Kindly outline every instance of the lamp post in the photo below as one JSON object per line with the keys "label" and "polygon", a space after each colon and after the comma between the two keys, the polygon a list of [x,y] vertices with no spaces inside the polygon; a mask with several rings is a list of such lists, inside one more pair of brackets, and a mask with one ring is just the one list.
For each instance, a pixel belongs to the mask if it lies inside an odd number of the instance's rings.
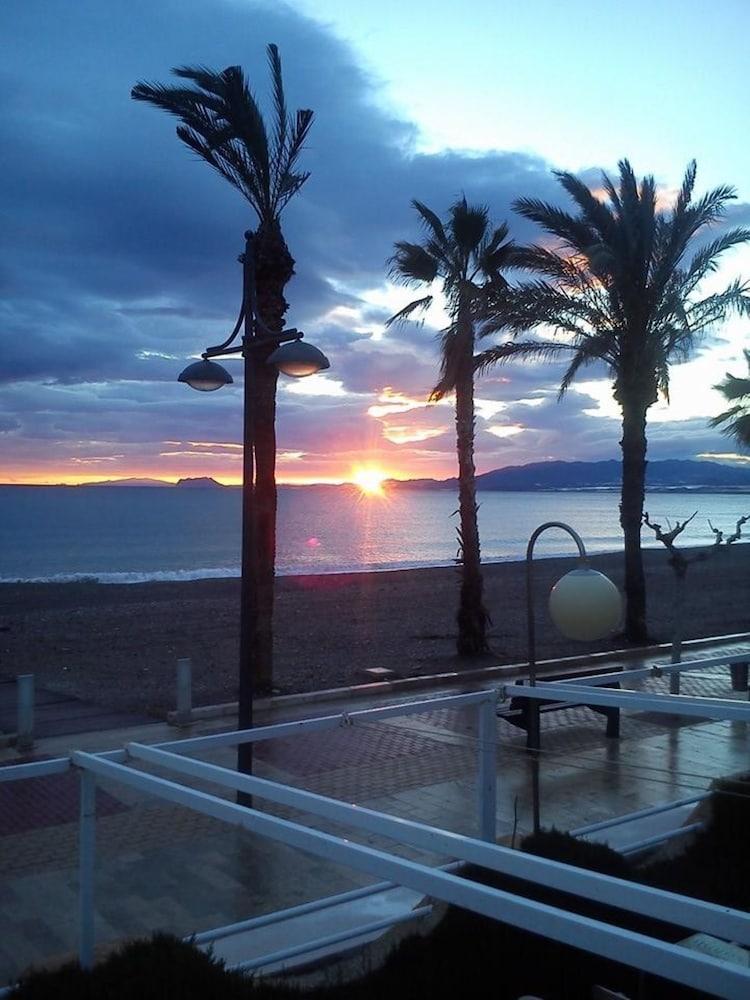
{"label": "lamp post", "polygon": [[[549,521],[536,528],[529,539],[526,555],[526,595],[529,685],[536,686],[536,646],[533,592],[533,554],[536,541],[543,532],[552,528],[562,529],[572,537],[578,547],[579,565],[560,579],[549,594],[549,609],[553,622],[565,637],[579,640],[592,641],[603,637],[616,627],[621,618],[622,604],[618,589],[608,577],[590,568],[584,544],[579,534],[565,522]],[[540,827],[539,759],[540,739],[540,701],[529,699],[528,729],[529,745],[533,751],[532,782],[533,812],[533,829],[536,834]]]}
{"label": "lamp post", "polygon": [[[207,348],[202,355],[202,360],[187,366],[177,379],[202,392],[214,391],[235,381],[227,370],[211,359],[239,355],[244,361],[243,476],[242,511],[242,540],[238,726],[240,730],[250,728],[253,722],[253,686],[258,667],[258,540],[255,483],[255,453],[256,431],[254,400],[257,364],[275,365],[279,371],[292,377],[304,377],[329,368],[329,361],[319,349],[303,341],[303,333],[292,327],[276,333],[269,329],[258,312],[255,273],[254,233],[248,230],[245,234],[245,250],[240,258],[243,268],[243,292],[241,308],[233,331],[223,343]],[[238,770],[248,774],[252,769],[252,743],[238,745]],[[237,341],[242,328],[242,339]]]}

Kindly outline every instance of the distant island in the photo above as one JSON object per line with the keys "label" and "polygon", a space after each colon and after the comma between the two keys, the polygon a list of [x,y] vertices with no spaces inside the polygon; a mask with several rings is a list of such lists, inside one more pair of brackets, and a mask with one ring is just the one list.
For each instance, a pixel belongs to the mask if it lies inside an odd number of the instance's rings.
{"label": "distant island", "polygon": [[227,488],[225,485],[210,477],[196,477],[194,478],[185,478],[179,479],[175,485],[178,487],[191,488],[216,488],[223,489]]}
{"label": "distant island", "polygon": [[147,478],[129,478],[114,480],[109,480],[78,484],[76,488],[82,487],[86,488],[95,487],[161,487],[172,488],[176,487],[185,488],[213,488],[226,489],[225,485],[210,477],[180,478],[175,484],[164,480]]}

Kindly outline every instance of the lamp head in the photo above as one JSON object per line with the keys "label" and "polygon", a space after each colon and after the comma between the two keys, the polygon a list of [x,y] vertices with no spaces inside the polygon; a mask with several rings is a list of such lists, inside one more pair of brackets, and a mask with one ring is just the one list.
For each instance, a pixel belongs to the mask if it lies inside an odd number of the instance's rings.
{"label": "lamp head", "polygon": [[296,340],[282,344],[273,351],[267,359],[267,364],[274,365],[283,373],[292,377],[305,377],[330,368],[330,363],[324,354],[313,345],[301,340]]}
{"label": "lamp head", "polygon": [[204,392],[214,391],[234,381],[230,373],[220,365],[207,359],[203,359],[186,367],[178,377],[178,381],[188,384],[191,388]]}
{"label": "lamp head", "polygon": [[556,583],[550,594],[549,609],[553,622],[561,633],[568,638],[589,641],[602,638],[615,629],[620,622],[622,610],[621,596],[615,584],[603,574],[585,566],[569,572]]}

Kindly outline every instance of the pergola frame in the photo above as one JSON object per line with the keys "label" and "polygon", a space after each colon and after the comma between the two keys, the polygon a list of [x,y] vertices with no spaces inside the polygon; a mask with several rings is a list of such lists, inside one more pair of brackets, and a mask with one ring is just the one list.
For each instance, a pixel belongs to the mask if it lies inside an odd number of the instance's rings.
{"label": "pergola frame", "polygon": [[[750,946],[750,914],[525,854],[495,844],[497,740],[496,704],[499,698],[509,696],[579,703],[585,691],[585,701],[617,707],[750,722],[750,704],[726,700],[600,688],[608,682],[655,675],[652,667],[570,682],[538,682],[535,687],[514,684],[468,694],[436,698],[148,746],[130,742],[123,749],[95,754],[76,751],[70,757],[0,769],[0,780],[14,780],[78,768],[81,776],[80,857],[80,961],[90,967],[94,952],[95,788],[97,779],[114,780],[136,790],[185,807],[322,858],[386,880],[383,886],[399,885],[551,939],[730,1000],[750,996],[750,970],[619,927],[468,880],[444,868],[433,868],[203,792],[171,778],[196,778],[296,809],[392,840],[566,892]],[[478,838],[457,834],[183,756],[184,754],[426,712],[474,706],[478,713]],[[726,656],[655,668],[661,673],[729,662]],[[130,763],[144,763],[166,768],[172,777],[164,778],[133,768]],[[347,894],[318,901],[321,909]],[[310,942],[311,953],[326,942],[320,939]],[[221,936],[207,931],[206,940]]]}

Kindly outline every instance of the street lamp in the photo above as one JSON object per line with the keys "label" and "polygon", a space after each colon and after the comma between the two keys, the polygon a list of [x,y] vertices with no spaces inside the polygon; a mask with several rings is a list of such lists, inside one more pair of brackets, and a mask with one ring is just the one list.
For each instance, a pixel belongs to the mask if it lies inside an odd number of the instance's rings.
{"label": "street lamp", "polygon": [[[245,252],[240,258],[243,268],[243,297],[238,319],[232,332],[222,344],[206,348],[200,361],[188,365],[177,379],[198,391],[211,392],[234,382],[230,373],[211,358],[237,356],[244,360],[243,477],[242,512],[242,555],[241,580],[239,698],[238,729],[251,728],[253,719],[253,687],[258,665],[258,543],[254,456],[256,436],[254,401],[258,363],[273,365],[281,372],[293,377],[305,377],[329,368],[329,361],[319,349],[303,341],[303,333],[293,328],[274,333],[258,314],[255,271],[254,234],[248,230],[245,234]],[[238,770],[248,774],[252,769],[252,743],[243,743],[238,746]],[[261,352],[266,352],[266,358],[258,360]],[[242,327],[242,339],[237,340]]]}
{"label": "street lamp", "polygon": [[[543,532],[551,528],[562,529],[572,537],[578,547],[579,565],[560,579],[553,587],[549,599],[550,616],[558,629],[566,638],[590,641],[602,638],[614,629],[621,619],[622,603],[618,589],[608,577],[589,566],[584,544],[579,534],[564,522],[550,521],[539,526],[530,536],[526,556],[526,596],[529,680],[531,687],[536,685],[536,649],[533,592],[533,552],[536,541]],[[533,827],[535,833],[540,830],[539,762],[538,753],[540,747],[540,701],[530,698],[528,720],[528,745],[534,752],[532,771]]]}

